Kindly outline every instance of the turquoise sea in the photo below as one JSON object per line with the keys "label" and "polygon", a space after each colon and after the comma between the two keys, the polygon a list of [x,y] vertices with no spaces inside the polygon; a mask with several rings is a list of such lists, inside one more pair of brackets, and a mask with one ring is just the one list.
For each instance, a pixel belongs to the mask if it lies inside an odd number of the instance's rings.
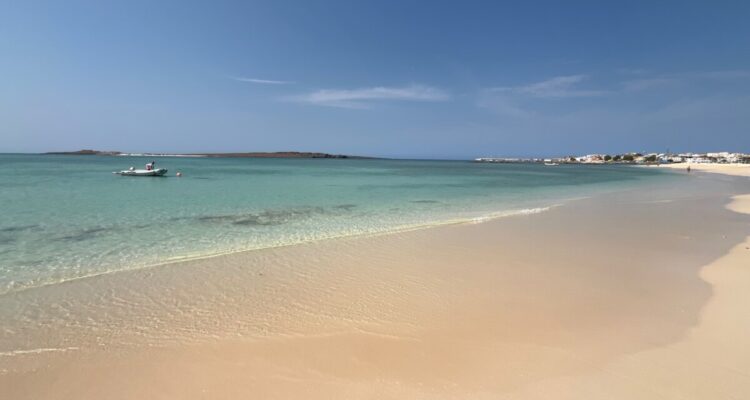
{"label": "turquoise sea", "polygon": [[[615,166],[486,164],[458,161],[361,160],[336,159],[281,159],[71,156],[0,154],[0,294],[92,275],[152,265],[184,258],[284,245],[339,236],[380,233],[444,223],[475,220],[527,212],[537,212],[571,198],[587,196],[604,191],[624,190],[640,184],[680,178],[674,174],[655,169]],[[120,177],[110,172],[133,166],[140,167],[155,158],[158,167],[169,168],[168,177]],[[179,170],[184,177],[174,177]]]}

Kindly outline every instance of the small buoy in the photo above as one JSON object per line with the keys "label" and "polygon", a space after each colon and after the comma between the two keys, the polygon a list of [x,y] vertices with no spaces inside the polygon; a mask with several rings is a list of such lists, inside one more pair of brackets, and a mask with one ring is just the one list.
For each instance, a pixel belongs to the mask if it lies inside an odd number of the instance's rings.
{"label": "small buoy", "polygon": [[177,172],[176,175],[176,177],[181,177],[182,175],[182,173],[181,172]]}

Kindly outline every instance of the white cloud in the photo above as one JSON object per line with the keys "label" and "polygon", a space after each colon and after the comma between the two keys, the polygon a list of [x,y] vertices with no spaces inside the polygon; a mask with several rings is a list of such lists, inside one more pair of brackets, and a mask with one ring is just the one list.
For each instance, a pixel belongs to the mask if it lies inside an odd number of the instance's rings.
{"label": "white cloud", "polygon": [[559,98],[600,96],[609,93],[605,91],[578,89],[576,87],[579,83],[586,79],[586,75],[572,75],[568,76],[560,76],[527,85],[514,87],[502,87],[490,89],[493,91],[510,93],[539,98]]}
{"label": "white cloud", "polygon": [[260,79],[255,78],[235,77],[231,78],[237,81],[253,83],[260,84],[281,85],[294,83],[295,82],[289,81],[276,80]]}
{"label": "white cloud", "polygon": [[310,93],[287,97],[286,100],[307,103],[322,106],[327,106],[347,108],[369,108],[370,102],[375,101],[391,100],[412,101],[426,101],[431,102],[448,100],[450,96],[445,92],[439,89],[427,86],[419,85],[411,85],[403,87],[376,87],[353,89],[328,89],[318,90]]}

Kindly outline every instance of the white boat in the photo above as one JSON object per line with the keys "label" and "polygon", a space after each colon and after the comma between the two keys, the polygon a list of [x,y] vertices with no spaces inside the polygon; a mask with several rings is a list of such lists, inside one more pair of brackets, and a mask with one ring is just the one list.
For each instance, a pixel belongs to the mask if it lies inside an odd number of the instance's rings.
{"label": "white boat", "polygon": [[545,162],[544,165],[549,166],[555,166],[559,165],[559,163],[551,162]]}
{"label": "white boat", "polygon": [[113,172],[115,174],[125,176],[164,176],[169,170],[162,168],[158,169],[151,170],[141,169],[132,169]]}

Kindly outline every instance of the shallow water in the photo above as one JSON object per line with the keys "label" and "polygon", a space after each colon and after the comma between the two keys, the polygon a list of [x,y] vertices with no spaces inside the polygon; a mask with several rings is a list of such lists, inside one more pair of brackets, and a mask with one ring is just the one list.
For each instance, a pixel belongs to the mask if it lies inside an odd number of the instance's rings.
{"label": "shallow water", "polygon": [[[110,172],[144,164],[153,158],[84,156],[0,155],[0,270],[0,293],[113,271],[135,268],[183,258],[291,244],[332,237],[384,232],[456,221],[463,221],[542,209],[570,198],[623,189],[647,182],[680,179],[678,175],[660,170],[622,166],[605,166],[481,164],[456,161],[156,158],[157,166],[170,169],[168,178],[120,177]],[[176,179],[177,170],[185,176]]]}

